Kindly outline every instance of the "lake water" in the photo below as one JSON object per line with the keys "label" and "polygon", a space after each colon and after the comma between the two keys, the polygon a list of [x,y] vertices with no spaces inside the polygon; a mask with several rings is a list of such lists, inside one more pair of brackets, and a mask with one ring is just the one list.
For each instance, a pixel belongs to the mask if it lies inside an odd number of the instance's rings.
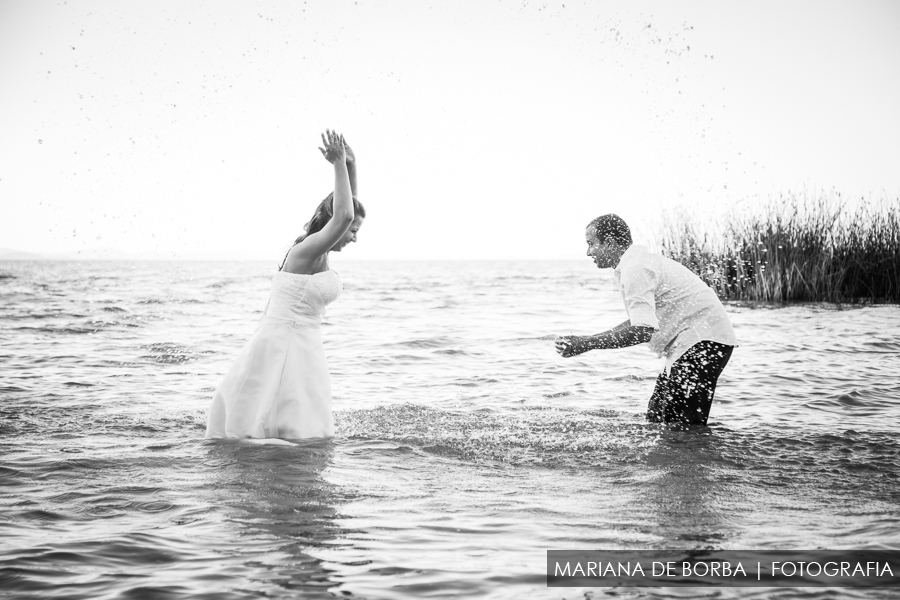
{"label": "lake water", "polygon": [[204,438],[205,412],[214,387],[256,325],[265,307],[273,263],[5,262],[0,268],[0,594],[20,598],[604,598],[896,598],[896,590],[700,588],[547,589],[545,575],[547,549],[900,549],[900,308],[893,306],[727,307],[742,344],[721,377],[708,428],[682,432],[646,423],[642,417],[661,362],[644,347],[600,351],[565,360],[554,352],[553,334],[597,333],[626,319],[610,276],[586,260],[570,262],[334,262],[346,290],[330,308],[323,329],[332,378],[337,438],[291,446],[257,446]]}

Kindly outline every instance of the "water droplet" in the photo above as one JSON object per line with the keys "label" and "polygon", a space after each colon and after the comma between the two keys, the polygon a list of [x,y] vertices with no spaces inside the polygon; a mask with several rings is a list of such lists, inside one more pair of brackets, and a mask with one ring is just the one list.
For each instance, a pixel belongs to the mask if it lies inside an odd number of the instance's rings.
{"label": "water droplet", "polygon": [[43,142],[42,139],[39,139],[38,142],[40,144],[44,143]]}

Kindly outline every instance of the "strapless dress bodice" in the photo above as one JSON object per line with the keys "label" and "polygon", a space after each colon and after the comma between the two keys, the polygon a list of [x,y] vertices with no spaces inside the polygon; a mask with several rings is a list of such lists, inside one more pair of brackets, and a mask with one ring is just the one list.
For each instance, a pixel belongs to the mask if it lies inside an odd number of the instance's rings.
{"label": "strapless dress bodice", "polygon": [[313,274],[297,274],[280,271],[273,276],[271,293],[268,308],[265,316],[287,319],[320,319],[324,312],[327,305],[337,299],[342,290],[341,280],[335,271],[328,270]]}

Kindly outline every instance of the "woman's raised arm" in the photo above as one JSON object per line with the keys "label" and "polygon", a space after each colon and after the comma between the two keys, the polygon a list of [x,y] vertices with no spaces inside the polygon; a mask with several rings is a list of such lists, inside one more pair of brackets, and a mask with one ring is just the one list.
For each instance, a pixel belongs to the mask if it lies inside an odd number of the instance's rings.
{"label": "woman's raised arm", "polygon": [[346,162],[352,196],[358,199],[357,176],[357,162],[355,154],[350,146],[349,146],[344,139],[344,146],[346,157]]}
{"label": "woman's raised arm", "polygon": [[311,233],[297,246],[295,251],[299,254],[298,258],[304,261],[315,261],[326,254],[344,235],[350,227],[354,219],[354,211],[350,179],[346,162],[347,158],[343,137],[329,130],[322,137],[324,148],[319,148],[323,155],[334,166],[335,184],[332,205],[332,217],[320,231]]}

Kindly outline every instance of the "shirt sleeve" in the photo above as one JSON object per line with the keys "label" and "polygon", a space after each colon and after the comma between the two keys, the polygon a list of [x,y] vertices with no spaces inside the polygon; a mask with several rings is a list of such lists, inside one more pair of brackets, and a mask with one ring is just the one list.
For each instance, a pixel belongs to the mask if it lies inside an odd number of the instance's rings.
{"label": "shirt sleeve", "polygon": [[659,323],[656,313],[656,304],[655,295],[658,279],[658,274],[652,267],[641,264],[632,264],[621,270],[620,277],[624,304],[632,326],[646,326],[658,330]]}

